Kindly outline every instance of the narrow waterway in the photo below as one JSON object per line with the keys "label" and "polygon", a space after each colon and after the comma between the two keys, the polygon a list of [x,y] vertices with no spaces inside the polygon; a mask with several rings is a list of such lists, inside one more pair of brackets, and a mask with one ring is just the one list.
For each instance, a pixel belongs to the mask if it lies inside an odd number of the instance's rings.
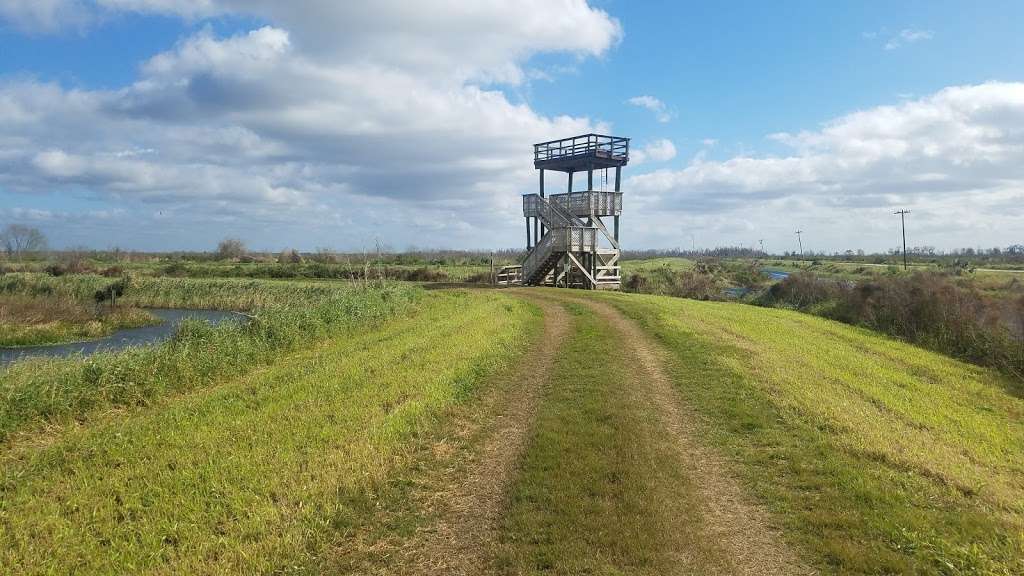
{"label": "narrow waterway", "polygon": [[66,357],[80,354],[86,356],[100,352],[118,351],[129,347],[148,345],[165,341],[172,336],[180,323],[186,319],[194,319],[203,320],[215,325],[228,321],[242,322],[248,318],[244,315],[236,312],[222,311],[183,309],[147,309],[154,315],[163,320],[160,324],[149,326],[119,330],[110,336],[94,340],[72,343],[8,348],[0,348],[0,365],[7,364],[28,357]]}

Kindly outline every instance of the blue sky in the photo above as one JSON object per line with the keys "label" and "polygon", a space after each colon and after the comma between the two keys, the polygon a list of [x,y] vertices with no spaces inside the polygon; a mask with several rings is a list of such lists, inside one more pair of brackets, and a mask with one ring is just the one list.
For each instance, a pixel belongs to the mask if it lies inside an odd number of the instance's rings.
{"label": "blue sky", "polygon": [[383,2],[356,8],[325,0],[278,4],[269,0],[0,0],[0,224],[22,222],[43,228],[54,244],[163,250],[211,248],[220,237],[236,234],[258,249],[330,247],[355,251],[382,238],[394,247],[510,248],[522,242],[519,194],[534,191],[529,144],[582,131],[605,130],[634,138],[634,160],[627,169],[624,241],[630,247],[702,246],[766,243],[771,250],[788,250],[798,227],[815,250],[886,249],[896,244],[893,208],[912,208],[910,243],[945,248],[1024,242],[1024,89],[1021,76],[1024,42],[1014,24],[1024,20],[1020,2],[747,2],[713,3],[593,1],[503,3]]}

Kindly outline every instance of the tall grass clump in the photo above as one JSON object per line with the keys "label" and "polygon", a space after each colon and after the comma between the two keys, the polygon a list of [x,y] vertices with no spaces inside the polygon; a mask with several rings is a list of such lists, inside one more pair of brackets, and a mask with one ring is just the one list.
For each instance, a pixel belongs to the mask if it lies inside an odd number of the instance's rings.
{"label": "tall grass clump", "polygon": [[809,273],[795,274],[773,286],[760,299],[761,304],[810,312],[849,324],[866,327],[966,361],[994,368],[1024,381],[1024,299],[995,298],[956,284],[948,275],[932,272],[918,272],[909,275],[882,276],[870,281],[853,283],[822,279]]}
{"label": "tall grass clump", "polygon": [[115,281],[108,278],[92,277],[82,280],[67,278],[58,279],[38,274],[8,274],[0,277],[0,346],[24,346],[79,341],[106,336],[119,329],[159,323],[158,319],[146,311],[133,306],[119,305],[112,296],[121,294],[130,281],[127,277]]}
{"label": "tall grass clump", "polygon": [[127,290],[123,299],[156,306],[248,310],[252,320],[242,323],[228,323],[214,327],[200,321],[184,322],[170,341],[162,345],[138,348],[118,353],[105,353],[86,358],[22,360],[0,370],[0,440],[30,424],[85,417],[93,409],[105,406],[143,405],[164,393],[203,387],[225,377],[241,374],[302,346],[386,319],[412,307],[422,293],[419,288],[394,284],[362,285],[311,285],[250,281],[203,281],[172,279],[147,279]]}

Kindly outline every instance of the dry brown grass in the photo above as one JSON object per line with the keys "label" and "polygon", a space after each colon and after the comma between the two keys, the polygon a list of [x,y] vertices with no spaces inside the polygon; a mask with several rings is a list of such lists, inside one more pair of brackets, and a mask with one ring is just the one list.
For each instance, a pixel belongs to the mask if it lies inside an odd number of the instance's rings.
{"label": "dry brown grass", "polygon": [[154,323],[158,320],[143,309],[121,306],[100,306],[61,296],[38,296],[23,294],[0,294],[0,346],[21,346],[47,344],[97,338],[108,335],[121,328],[136,327]]}

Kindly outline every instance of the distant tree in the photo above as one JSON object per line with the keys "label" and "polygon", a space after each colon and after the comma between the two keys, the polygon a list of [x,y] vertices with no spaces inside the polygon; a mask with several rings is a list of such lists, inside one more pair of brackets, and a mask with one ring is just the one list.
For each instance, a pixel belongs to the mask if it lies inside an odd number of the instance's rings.
{"label": "distant tree", "polygon": [[282,251],[278,257],[278,263],[285,264],[292,263],[297,264],[303,261],[301,254],[297,250],[288,248]]}
{"label": "distant tree", "polygon": [[224,238],[218,245],[216,253],[218,259],[223,260],[228,260],[239,259],[247,254],[247,249],[243,241],[237,238]]}
{"label": "distant tree", "polygon": [[11,223],[0,232],[0,241],[6,254],[13,259],[19,259],[24,255],[28,253],[41,252],[47,250],[47,240],[44,234],[36,228]]}

